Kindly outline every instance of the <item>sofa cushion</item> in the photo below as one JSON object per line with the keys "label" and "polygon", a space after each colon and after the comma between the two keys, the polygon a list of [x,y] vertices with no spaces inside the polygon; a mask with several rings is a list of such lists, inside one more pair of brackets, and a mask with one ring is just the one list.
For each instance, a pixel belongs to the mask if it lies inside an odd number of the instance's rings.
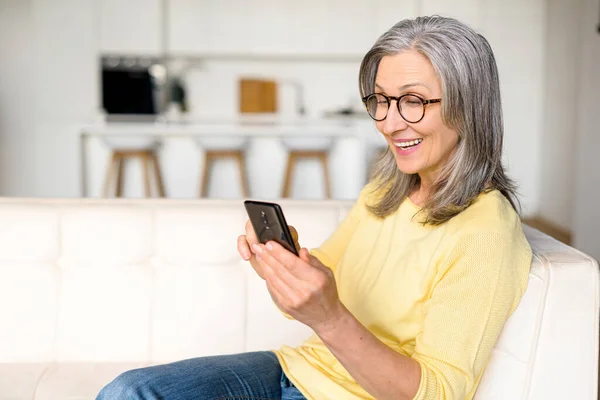
{"label": "sofa cushion", "polygon": [[30,400],[34,398],[38,384],[48,365],[44,363],[0,363],[0,399],[5,400]]}
{"label": "sofa cushion", "polygon": [[152,210],[142,207],[112,207],[108,205],[95,204],[86,206],[65,208],[62,213],[61,226],[61,255],[60,262],[61,266],[84,268],[95,266],[100,267],[139,263],[149,258],[153,250],[152,232],[153,216]]}
{"label": "sofa cushion", "polygon": [[128,370],[145,366],[145,364],[137,363],[68,363],[62,364],[51,364],[40,379],[35,396],[27,399],[42,400],[56,400],[60,399],[77,400],[87,400],[94,399],[101,389],[121,373]]}
{"label": "sofa cushion", "polygon": [[57,300],[59,289],[59,271],[57,267],[50,264],[15,265],[11,267],[6,264],[0,266],[0,363],[25,362],[41,363],[53,361],[54,353],[54,342],[56,335],[56,320],[58,311]]}
{"label": "sofa cushion", "polygon": [[247,217],[241,202],[233,203],[210,201],[210,207],[198,207],[192,204],[188,205],[182,204],[177,206],[160,208],[155,211],[155,254],[158,259],[168,264],[175,264],[185,266],[202,264],[215,265],[230,265],[240,260],[236,245],[236,238],[244,232],[244,225]]}
{"label": "sofa cushion", "polygon": [[0,242],[2,246],[2,252],[0,256],[0,262],[6,261],[21,262],[42,262],[46,263],[54,261],[59,253],[59,216],[58,207],[49,207],[44,205],[18,204],[10,204],[0,208]]}
{"label": "sofa cushion", "polygon": [[305,340],[311,336],[312,330],[298,321],[285,319],[278,309],[271,298],[266,287],[266,283],[252,270],[250,266],[247,266],[247,317],[245,337],[245,351],[252,351],[271,350],[280,348],[282,344],[292,346],[299,345]]}
{"label": "sofa cushion", "polygon": [[119,266],[63,268],[61,272],[61,288],[59,298],[59,310],[57,322],[56,352],[55,362],[149,362],[151,312],[153,285],[153,271],[148,265],[123,265]]}
{"label": "sofa cushion", "polygon": [[187,266],[175,265],[159,266],[155,269],[154,298],[151,330],[151,362],[163,362],[199,356],[244,352],[246,297],[244,269],[251,268],[240,260],[235,265],[199,265]]}

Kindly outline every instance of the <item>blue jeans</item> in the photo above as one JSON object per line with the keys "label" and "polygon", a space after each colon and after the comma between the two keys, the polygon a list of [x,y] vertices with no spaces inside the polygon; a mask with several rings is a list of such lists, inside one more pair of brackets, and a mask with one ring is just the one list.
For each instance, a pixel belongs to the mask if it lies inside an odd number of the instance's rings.
{"label": "blue jeans", "polygon": [[217,356],[196,358],[163,365],[137,369],[125,372],[101,390],[96,400],[132,399],[137,400],[161,399],[170,400],[276,400],[304,400],[305,398],[287,378],[283,372],[276,356],[273,352],[253,352],[234,355]]}

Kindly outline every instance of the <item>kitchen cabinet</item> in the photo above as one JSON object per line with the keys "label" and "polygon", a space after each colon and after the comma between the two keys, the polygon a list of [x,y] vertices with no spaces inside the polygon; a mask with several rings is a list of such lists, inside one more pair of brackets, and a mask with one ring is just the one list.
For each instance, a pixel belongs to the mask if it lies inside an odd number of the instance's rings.
{"label": "kitchen cabinet", "polygon": [[421,0],[420,13],[422,15],[431,15],[436,14],[455,18],[475,29],[479,29],[481,25],[480,10],[481,0],[455,0],[451,1],[443,0]]}
{"label": "kitchen cabinet", "polygon": [[166,0],[168,10],[167,25],[168,29],[167,36],[168,51],[172,55],[196,56],[233,54],[241,52],[248,53],[253,50],[248,48],[254,34],[252,30],[252,15],[248,12],[253,8],[247,2],[235,0]]}
{"label": "kitchen cabinet", "polygon": [[372,45],[376,38],[376,32],[373,31],[374,22],[373,5],[366,1],[358,1],[351,4],[347,1],[343,0],[329,0],[325,2],[328,6],[329,28],[324,40],[329,43],[328,50],[333,54],[355,54],[361,56],[365,54]]}
{"label": "kitchen cabinet", "polygon": [[155,56],[162,54],[162,35],[163,31],[161,22],[163,14],[161,0],[99,0],[100,26],[100,48],[102,53],[134,54]]}
{"label": "kitchen cabinet", "polygon": [[373,16],[374,40],[402,19],[409,18],[414,18],[420,15],[420,0],[372,0],[371,5],[374,9]]}
{"label": "kitchen cabinet", "polygon": [[359,60],[383,31],[399,20],[416,14],[416,0],[405,0],[401,1],[381,0],[366,2],[339,0],[306,0],[302,2],[271,0],[255,0],[250,3],[237,0],[167,0],[168,51],[173,55],[202,57],[206,56],[274,58],[284,57],[301,58],[343,59],[354,58]]}

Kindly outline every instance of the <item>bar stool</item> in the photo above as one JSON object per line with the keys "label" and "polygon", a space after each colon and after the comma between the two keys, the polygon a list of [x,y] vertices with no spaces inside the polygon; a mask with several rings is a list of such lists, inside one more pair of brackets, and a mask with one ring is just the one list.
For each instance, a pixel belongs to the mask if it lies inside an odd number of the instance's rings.
{"label": "bar stool", "polygon": [[206,137],[204,138],[197,138],[197,143],[200,148],[204,150],[205,155],[199,185],[200,188],[199,193],[200,197],[207,197],[208,193],[212,168],[215,161],[228,159],[229,160],[233,159],[236,163],[238,169],[242,196],[248,197],[249,194],[245,164],[245,150],[248,144],[248,138],[232,137]]}
{"label": "bar stool", "polygon": [[296,165],[299,160],[306,159],[315,159],[320,163],[322,170],[324,183],[325,195],[327,199],[331,199],[331,190],[328,158],[333,142],[333,138],[323,137],[317,137],[313,138],[288,138],[282,139],[282,143],[288,152],[288,156],[284,181],[281,197],[286,198],[290,197],[292,185],[293,185],[294,171]]}
{"label": "bar stool", "polygon": [[123,193],[124,179],[124,165],[127,160],[132,159],[137,159],[141,160],[144,183],[144,189],[145,197],[153,197],[153,191],[160,197],[165,197],[165,192],[163,183],[161,170],[156,151],[160,143],[156,139],[140,138],[135,138],[131,139],[125,138],[105,138],[104,142],[111,150],[110,160],[107,169],[104,183],[103,196],[110,197],[113,192],[116,197],[122,197]]}

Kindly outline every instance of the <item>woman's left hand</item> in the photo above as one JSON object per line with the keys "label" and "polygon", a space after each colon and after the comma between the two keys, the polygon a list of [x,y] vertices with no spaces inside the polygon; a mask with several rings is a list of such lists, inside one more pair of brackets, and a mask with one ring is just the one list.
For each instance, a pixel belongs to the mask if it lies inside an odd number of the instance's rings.
{"label": "woman's left hand", "polygon": [[316,333],[333,328],[337,322],[347,311],[339,299],[335,279],[332,271],[324,265],[305,248],[301,249],[298,257],[274,241],[270,241],[266,245],[258,244],[253,248],[256,254],[257,260],[263,265],[264,277],[270,294],[274,301],[281,310],[301,322],[312,328]]}

